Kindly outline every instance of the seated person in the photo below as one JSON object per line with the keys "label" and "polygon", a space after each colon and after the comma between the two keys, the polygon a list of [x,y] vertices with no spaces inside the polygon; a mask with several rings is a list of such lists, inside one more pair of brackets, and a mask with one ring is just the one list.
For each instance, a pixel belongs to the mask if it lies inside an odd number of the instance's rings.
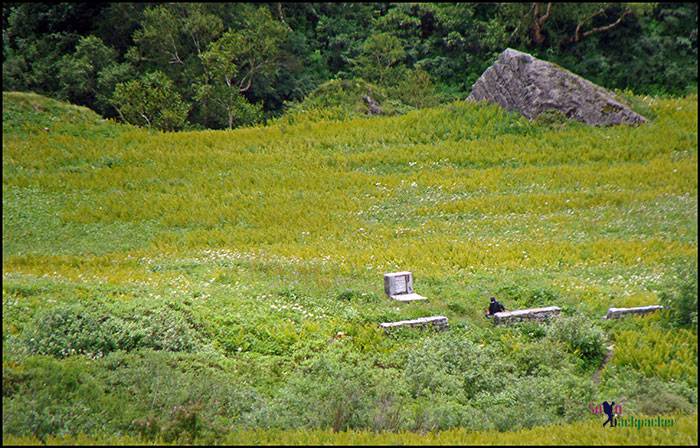
{"label": "seated person", "polygon": [[491,297],[490,300],[490,304],[485,317],[489,317],[498,312],[500,312],[505,311],[505,307],[493,297]]}

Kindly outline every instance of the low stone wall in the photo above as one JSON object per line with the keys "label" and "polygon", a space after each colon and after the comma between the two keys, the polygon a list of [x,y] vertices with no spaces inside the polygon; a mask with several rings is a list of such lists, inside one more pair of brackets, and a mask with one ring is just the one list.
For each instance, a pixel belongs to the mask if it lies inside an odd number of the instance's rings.
{"label": "low stone wall", "polygon": [[653,305],[651,306],[647,306],[627,308],[609,308],[607,313],[604,319],[614,319],[622,317],[628,315],[641,315],[646,314],[657,311],[663,309],[663,306],[657,305]]}
{"label": "low stone wall", "polygon": [[537,308],[509,311],[495,313],[493,316],[495,324],[511,323],[528,320],[542,321],[560,315],[560,307],[552,306],[550,307]]}
{"label": "low stone wall", "polygon": [[440,330],[445,330],[448,326],[448,321],[447,317],[441,316],[433,316],[409,320],[393,322],[381,323],[380,327],[386,330],[403,327],[433,327]]}

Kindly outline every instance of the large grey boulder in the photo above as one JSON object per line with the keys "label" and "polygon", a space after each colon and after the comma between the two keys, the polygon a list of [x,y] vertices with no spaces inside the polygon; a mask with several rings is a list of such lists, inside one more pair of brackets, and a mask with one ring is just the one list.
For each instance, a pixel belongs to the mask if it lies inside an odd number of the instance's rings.
{"label": "large grey boulder", "polygon": [[510,111],[518,111],[531,120],[546,110],[556,110],[568,117],[593,125],[641,124],[647,121],[644,117],[636,113],[618,99],[615,94],[555,64],[538,59],[526,53],[508,48],[500,55],[495,63],[485,71],[476,82],[468,99],[477,101],[484,100],[498,104]]}

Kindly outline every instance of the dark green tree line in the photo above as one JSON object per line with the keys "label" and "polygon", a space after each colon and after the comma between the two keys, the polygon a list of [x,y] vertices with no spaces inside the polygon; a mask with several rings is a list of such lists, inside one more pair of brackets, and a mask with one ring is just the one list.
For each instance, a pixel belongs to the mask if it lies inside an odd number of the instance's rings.
{"label": "dark green tree line", "polygon": [[[92,3],[7,3],[3,5],[3,90],[34,91],[90,107],[107,117],[117,117],[135,124],[172,129],[187,127],[228,128],[255,123],[284,112],[285,103],[300,101],[322,83],[331,79],[361,78],[380,86],[408,106],[421,107],[468,95],[473,83],[505,47],[516,48],[557,63],[608,88],[630,89],[643,94],[681,94],[697,89],[697,4],[691,3],[317,3]],[[134,117],[138,101],[175,98],[164,122],[142,111]],[[125,94],[137,87],[143,91],[138,95]]]}

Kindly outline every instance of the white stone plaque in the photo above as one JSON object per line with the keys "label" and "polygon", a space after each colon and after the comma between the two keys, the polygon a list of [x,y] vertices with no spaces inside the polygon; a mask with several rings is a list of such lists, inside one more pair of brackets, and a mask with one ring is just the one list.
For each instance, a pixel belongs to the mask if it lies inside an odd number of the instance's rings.
{"label": "white stone plaque", "polygon": [[406,276],[397,276],[392,279],[393,283],[392,288],[392,294],[404,294],[408,292],[407,287],[408,280]]}
{"label": "white stone plaque", "polygon": [[384,276],[384,281],[385,293],[391,298],[395,300],[405,302],[417,300],[426,300],[424,297],[414,293],[413,288],[413,280],[411,272],[405,271],[407,272],[386,273]]}

